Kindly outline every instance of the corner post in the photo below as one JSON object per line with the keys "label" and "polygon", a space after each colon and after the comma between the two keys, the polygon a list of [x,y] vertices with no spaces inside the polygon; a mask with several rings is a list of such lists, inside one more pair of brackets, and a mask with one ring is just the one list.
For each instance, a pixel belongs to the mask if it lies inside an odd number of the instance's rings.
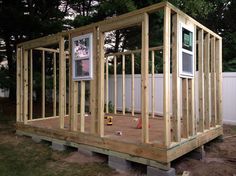
{"label": "corner post", "polygon": [[23,75],[24,73],[23,80],[24,78],[23,85],[24,85],[23,92],[23,118],[24,124],[27,124],[29,114],[28,113],[28,50],[23,49],[23,69],[24,67]]}
{"label": "corner post", "polygon": [[22,75],[21,74],[22,65],[21,64],[22,56],[21,58],[22,49],[17,47],[17,90],[16,94],[17,96],[17,100],[16,104],[17,106],[16,121],[19,122],[20,122],[22,118],[21,115],[21,105],[22,107],[21,100],[21,83],[22,85],[21,79]]}
{"label": "corner post", "polygon": [[221,38],[216,40],[216,47],[215,45],[216,51],[216,64],[217,66],[216,71],[217,87],[217,125],[222,125],[222,117],[223,119],[222,114],[222,40]]}
{"label": "corner post", "polygon": [[99,44],[98,42],[99,47],[98,51],[99,55],[98,60],[98,94],[97,92],[98,98],[98,109],[97,113],[98,121],[98,132],[100,137],[103,137],[104,135],[104,33],[101,31],[99,31]]}
{"label": "corner post", "polygon": [[98,128],[97,109],[97,103],[98,99],[97,98],[97,81],[98,77],[97,76],[97,70],[98,66],[97,62],[98,57],[97,48],[98,41],[97,43],[97,29],[98,28],[94,27],[93,32],[93,80],[90,81],[90,88],[91,92],[90,96],[90,103],[91,109],[90,107],[91,113],[91,128],[90,130],[92,134],[97,134],[98,132]]}
{"label": "corner post", "polygon": [[164,145],[167,147],[169,147],[171,142],[170,133],[170,35],[171,31],[170,27],[171,21],[171,10],[169,6],[167,4],[164,8],[164,20],[163,39],[163,75],[164,79],[163,86],[163,104],[164,124]]}

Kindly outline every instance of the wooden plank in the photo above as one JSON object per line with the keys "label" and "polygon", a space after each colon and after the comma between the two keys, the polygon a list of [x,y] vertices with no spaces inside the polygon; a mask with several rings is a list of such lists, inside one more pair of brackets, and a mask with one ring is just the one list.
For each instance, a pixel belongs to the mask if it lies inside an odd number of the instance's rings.
{"label": "wooden plank", "polygon": [[46,51],[54,53],[59,53],[59,49],[54,49],[41,47],[37,47],[39,48],[35,48],[32,50]]}
{"label": "wooden plank", "polygon": [[59,44],[59,81],[60,79],[59,88],[59,110],[60,124],[60,128],[63,129],[64,129],[64,125],[65,109],[64,111],[65,105],[65,82],[64,84],[65,78],[65,61],[66,61],[64,57],[65,57],[64,52],[64,38],[61,38]]}
{"label": "wooden plank", "polygon": [[109,105],[108,107],[109,103],[109,81],[108,79],[109,75],[108,77],[109,72],[108,67],[108,56],[106,59],[106,113],[109,113]]}
{"label": "wooden plank", "polygon": [[210,50],[209,52],[210,46],[210,35],[211,34],[207,33],[204,40],[204,93],[205,111],[204,110],[205,118],[205,129],[209,129],[210,127],[210,60]]}
{"label": "wooden plank", "polygon": [[205,117],[204,110],[205,112],[204,103],[204,62],[203,64],[204,60],[203,54],[204,50],[204,33],[202,29],[201,28],[198,32],[198,71],[198,87],[199,101],[198,99],[199,105],[199,119],[198,130],[199,132],[203,132],[205,127]]}
{"label": "wooden plank", "polygon": [[170,135],[170,39],[171,31],[170,27],[171,19],[171,13],[170,8],[166,6],[164,9],[164,19],[163,38],[163,47],[164,45],[163,52],[163,76],[164,80],[163,85],[163,105],[164,125],[164,143],[167,148],[169,146],[171,142]]}
{"label": "wooden plank", "polygon": [[[133,53],[133,54],[137,53],[141,53],[141,49],[137,49],[135,50],[131,50],[122,52],[110,53],[105,55],[106,57],[111,56],[116,56],[125,55],[129,55]],[[163,46],[157,46],[155,47],[151,47],[150,46],[149,51],[158,51],[163,50]]]}
{"label": "wooden plank", "polygon": [[118,140],[113,140],[109,138],[102,138],[95,135],[87,134],[88,133],[72,132],[68,132],[64,130],[56,129],[48,129],[36,127],[28,125],[23,125],[19,123],[18,123],[16,129],[17,127],[17,131],[22,131],[31,133],[36,134],[40,136],[44,136],[49,138],[50,139],[64,140],[68,141],[68,143],[72,144],[74,143],[87,145],[92,146],[103,149],[107,149],[112,152],[113,151],[119,152],[126,153],[132,156],[136,156],[136,157],[140,156],[147,159],[152,159],[156,161],[158,161],[162,163],[165,163],[166,159],[166,150],[149,144],[140,143],[139,145],[127,142],[123,142]]}
{"label": "wooden plank", "polygon": [[128,18],[124,18],[123,20],[116,20],[112,22],[106,23],[106,24],[101,26],[100,28],[101,32],[106,32],[114,30],[123,29],[121,28],[126,28],[128,27],[137,25],[141,23],[143,18],[142,14],[138,14]]}
{"label": "wooden plank", "polygon": [[213,127],[216,126],[217,112],[216,94],[216,66],[215,49],[215,37],[212,37],[210,43],[211,41],[211,124]]}
{"label": "wooden plank", "polygon": [[65,91],[64,95],[64,99],[65,103],[64,102],[65,108],[64,107],[65,115],[67,114],[67,68],[66,70],[67,64],[66,65],[67,60],[65,58],[66,57],[64,53],[64,55],[65,63],[64,72],[65,76],[64,74],[64,80],[65,78],[64,83],[65,84],[64,87],[65,85],[64,91]]}
{"label": "wooden plank", "polygon": [[125,82],[125,55],[122,55],[122,111],[123,115],[125,115],[126,105],[126,92],[125,87],[126,89]]}
{"label": "wooden plank", "polygon": [[[70,130],[73,131],[77,131],[78,125],[78,114],[77,116],[78,110],[78,81],[74,81],[73,78],[73,67],[72,54],[70,54],[69,65],[69,81],[70,79],[69,88],[69,98],[70,104],[69,108],[70,126]],[[70,53],[74,52],[72,51],[71,34],[69,37],[69,49]]]}
{"label": "wooden plank", "polygon": [[23,63],[24,72],[24,76],[23,80],[24,78],[23,87],[24,85],[23,92],[23,116],[24,124],[27,124],[28,122],[28,115],[29,117],[28,108],[28,89],[29,91],[28,86],[28,50],[23,50],[23,56],[24,54]]}
{"label": "wooden plank", "polygon": [[149,141],[149,111],[148,96],[149,98],[148,89],[149,84],[148,86],[149,81],[148,76],[149,56],[149,49],[148,51],[149,45],[149,17],[147,13],[144,13],[142,25],[142,43],[141,64],[141,91],[142,97],[141,95],[142,113],[141,111],[142,119],[142,142],[144,143],[148,143]]}
{"label": "wooden plank", "polygon": [[189,108],[188,91],[188,80],[189,79],[185,78],[183,79],[182,80],[182,121],[183,125],[182,130],[182,137],[184,138],[188,138],[189,136]]}
{"label": "wooden plank", "polygon": [[180,143],[175,146],[172,146],[171,149],[167,150],[167,161],[170,162],[197,148],[214,139],[219,136],[223,134],[223,128],[221,127],[218,127],[214,128],[210,129],[212,130],[207,130],[203,133],[197,133],[199,134],[195,137],[191,138],[192,139],[187,141],[189,142],[184,141]]}
{"label": "wooden plank", "polygon": [[22,116],[21,111],[21,105],[22,107],[21,98],[21,83],[22,85],[21,79],[22,75],[21,74],[21,64],[22,56],[21,58],[22,49],[18,47],[17,48],[17,69],[16,67],[17,71],[17,87],[16,94],[17,98],[16,103],[17,107],[16,116],[16,121],[19,122],[20,122],[22,118],[20,117]]}
{"label": "wooden plank", "polygon": [[172,20],[173,18],[173,23],[172,46],[172,109],[173,113],[172,118],[172,127],[173,133],[172,131],[173,141],[176,142],[180,142],[181,138],[181,125],[180,106],[181,101],[180,96],[180,83],[181,79],[180,79],[178,70],[179,66],[179,44],[178,46],[179,40],[179,16],[178,14],[174,14]]}
{"label": "wooden plank", "polygon": [[114,114],[117,114],[117,58],[118,57],[114,56]]}
{"label": "wooden plank", "polygon": [[29,119],[31,120],[33,117],[33,52],[31,48],[30,53],[30,88],[29,97],[30,95],[29,100],[29,104],[30,102],[29,107]]}
{"label": "wooden plank", "polygon": [[194,78],[190,79],[188,79],[188,111],[189,125],[188,123],[189,133],[188,131],[189,136],[192,136],[196,134],[195,131],[195,106],[194,101],[195,103],[194,88]]}
{"label": "wooden plank", "polygon": [[41,70],[42,74],[42,108],[41,106],[42,112],[42,118],[45,118],[45,51],[42,51],[42,72]]}
{"label": "wooden plank", "polygon": [[56,68],[57,70],[56,61],[56,54],[54,51],[53,56],[53,116],[56,116],[56,110],[57,106],[56,108],[57,100],[57,96],[56,87],[57,81],[57,77]]}
{"label": "wooden plank", "polygon": [[72,81],[71,83],[70,104],[70,127],[71,131],[77,131],[78,125],[77,126],[78,122],[78,114],[77,116],[78,110],[78,81]]}
{"label": "wooden plank", "polygon": [[135,96],[134,91],[134,78],[135,70],[134,65],[135,67],[134,62],[134,53],[132,53],[131,56],[131,68],[132,80],[131,85],[132,83],[131,88],[131,113],[133,117],[134,115],[134,107],[135,109],[134,105],[135,99],[134,94]]}
{"label": "wooden plank", "polygon": [[97,72],[98,78],[98,115],[97,113],[98,121],[98,128],[99,136],[102,137],[104,136],[104,33],[100,32],[99,33],[99,47],[98,51],[99,55],[98,62],[98,74]]}
{"label": "wooden plank", "polygon": [[58,43],[61,37],[60,34],[53,34],[55,35],[51,35],[43,37],[28,41],[18,44],[21,46],[23,46],[24,49],[32,49],[44,46],[46,46]]}
{"label": "wooden plank", "polygon": [[215,46],[216,60],[216,78],[217,84],[216,86],[217,90],[216,94],[217,94],[216,100],[217,104],[217,123],[218,125],[222,125],[222,39],[217,39],[216,42]]}
{"label": "wooden plank", "polygon": [[21,86],[20,84],[21,88],[20,88],[21,90],[20,94],[21,98],[21,103],[20,101],[21,105],[21,112],[20,121],[23,122],[24,120],[24,50],[25,49],[21,48],[21,61],[20,59],[21,65],[21,70],[20,68],[21,74]]}
{"label": "wooden plank", "polygon": [[154,78],[155,74],[155,55],[154,51],[151,51],[151,60],[152,58],[151,62],[152,68],[151,66],[152,71],[151,69],[152,73],[152,116],[154,119],[155,115],[155,76]]}
{"label": "wooden plank", "polygon": [[85,130],[85,81],[81,81],[80,83],[81,87],[80,98],[80,132],[84,132]]}
{"label": "wooden plank", "polygon": [[97,28],[93,28],[92,30],[93,34],[93,80],[90,81],[91,99],[91,105],[90,103],[91,109],[91,113],[92,119],[91,117],[90,132],[93,134],[98,134],[98,119],[97,112],[98,114],[97,108],[98,108],[97,104],[98,100],[97,101],[98,93],[98,86],[97,82],[98,78],[97,76],[98,60],[98,55],[97,50],[98,44],[97,40],[98,37],[97,32]]}

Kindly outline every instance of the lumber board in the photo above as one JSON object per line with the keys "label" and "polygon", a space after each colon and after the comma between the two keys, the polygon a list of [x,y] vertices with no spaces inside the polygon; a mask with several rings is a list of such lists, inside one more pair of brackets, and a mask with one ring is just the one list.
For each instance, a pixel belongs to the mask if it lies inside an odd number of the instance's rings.
{"label": "lumber board", "polygon": [[151,51],[151,65],[152,79],[152,118],[156,117],[155,116],[155,55],[154,51]]}
{"label": "lumber board", "polygon": [[198,76],[198,95],[199,101],[198,99],[199,105],[199,119],[198,130],[199,132],[203,132],[205,128],[205,115],[204,110],[205,112],[204,101],[204,55],[203,57],[204,49],[204,33],[202,29],[198,31],[198,71],[199,69]]}
{"label": "lumber board", "polygon": [[148,71],[149,65],[149,49],[148,51],[149,45],[149,17],[147,13],[144,13],[144,15],[142,25],[142,43],[141,62],[141,92],[142,96],[141,94],[142,113],[141,111],[142,119],[142,142],[144,143],[148,143],[149,141],[149,97],[148,91],[149,85]]}
{"label": "lumber board", "polygon": [[56,59],[57,61],[56,57],[56,53],[54,51],[53,56],[53,116],[56,116],[57,104],[57,93],[56,88],[57,86],[56,87],[57,83],[57,74],[56,70],[57,72]]}
{"label": "lumber board", "polygon": [[114,114],[117,114],[117,58],[118,57],[114,56]]}
{"label": "lumber board", "polygon": [[30,53],[30,84],[29,99],[29,104],[30,102],[29,107],[29,119],[31,120],[33,117],[33,52],[31,48]]}
{"label": "lumber board", "polygon": [[170,136],[170,39],[171,31],[170,27],[171,19],[171,12],[169,7],[165,6],[164,11],[164,17],[163,40],[163,79],[164,77],[163,86],[163,104],[164,124],[164,143],[166,147],[170,146],[171,141]]}
{"label": "lumber board", "polygon": [[211,62],[211,125],[214,127],[216,124],[217,115],[216,100],[216,64],[215,59],[216,61],[215,56],[215,37],[212,37],[210,42],[211,46],[211,56],[210,60]]}
{"label": "lumber board", "polygon": [[98,117],[97,115],[98,111],[97,107],[98,108],[97,104],[98,100],[97,98],[98,94],[98,86],[97,79],[98,81],[97,72],[99,64],[98,66],[98,60],[97,49],[98,39],[97,28],[92,28],[93,36],[93,80],[90,81],[90,88],[91,92],[90,97],[90,105],[92,120],[91,118],[90,131],[93,134],[98,134]]}
{"label": "lumber board", "polygon": [[223,134],[223,128],[218,126],[209,130],[207,130],[203,133],[198,133],[198,135],[194,136],[188,140],[177,144],[174,146],[173,146],[167,150],[167,162],[170,162],[197,148],[200,146],[201,146],[210,141]]}
{"label": "lumber board", "polygon": [[122,114],[125,115],[126,105],[126,92],[125,77],[125,55],[122,55]]}
{"label": "lumber board", "polygon": [[134,111],[135,107],[134,106],[135,98],[134,94],[135,96],[134,91],[134,80],[135,68],[134,53],[132,53],[131,56],[131,72],[132,76],[131,85],[131,104],[132,108],[131,106],[131,113],[133,117],[134,115]]}
{"label": "lumber board", "polygon": [[22,56],[21,58],[22,49],[18,47],[17,48],[17,69],[16,67],[17,71],[16,69],[17,75],[17,84],[16,97],[17,95],[16,103],[17,107],[16,114],[16,121],[19,122],[20,122],[22,118],[21,115],[22,117],[21,108],[22,105],[21,100],[21,83],[22,85],[21,79],[22,75],[21,74],[21,64]]}
{"label": "lumber board", "polygon": [[45,51],[55,53],[59,53],[59,49],[46,48],[42,47],[37,47],[39,48],[34,48],[33,50]]}
{"label": "lumber board", "polygon": [[205,129],[209,129],[210,127],[210,108],[210,35],[211,34],[207,33],[204,39],[204,100],[205,112],[204,110],[205,116]]}
{"label": "lumber board", "polygon": [[46,46],[58,43],[60,40],[61,36],[58,34],[53,34],[55,35],[51,35],[43,37],[28,41],[24,42],[19,44],[19,46],[21,46],[25,49],[32,49],[44,46]]}
{"label": "lumber board", "polygon": [[84,132],[85,130],[85,81],[81,81],[80,84],[81,87],[80,92],[81,90],[80,95],[80,132]]}
{"label": "lumber board", "polygon": [[179,66],[179,53],[178,55],[179,50],[179,46],[178,44],[180,39],[179,38],[179,16],[180,15],[176,14],[172,16],[173,20],[173,25],[172,30],[173,28],[172,41],[172,109],[173,113],[172,118],[173,119],[172,124],[172,128],[173,132],[172,133],[173,141],[176,142],[180,142],[181,138],[181,125],[180,106],[180,83],[181,79],[180,79],[178,70]]}
{"label": "lumber board", "polygon": [[108,81],[109,77],[109,72],[108,68],[109,70],[108,63],[108,56],[106,59],[105,65],[106,63],[106,113],[109,113],[109,79]]}
{"label": "lumber board", "polygon": [[64,84],[65,78],[65,69],[64,48],[64,39],[63,36],[60,40],[59,45],[59,81],[60,79],[59,87],[59,110],[60,124],[60,128],[63,129],[64,129],[64,125],[65,109],[64,111],[65,105],[65,82]]}
{"label": "lumber board", "polygon": [[182,130],[182,137],[184,138],[188,138],[189,136],[189,105],[188,88],[188,78],[183,78],[182,81],[182,119],[183,123]]}
{"label": "lumber board", "polygon": [[[77,116],[78,110],[78,81],[74,81],[73,78],[73,66],[72,55],[73,54],[70,54],[69,64],[69,77],[70,83],[69,87],[70,91],[69,90],[70,102],[69,110],[70,124],[70,130],[73,131],[77,131],[78,127],[78,114]],[[72,53],[72,43],[70,42],[69,45],[69,51]],[[71,41],[72,37],[70,34],[69,39]]]}
{"label": "lumber board", "polygon": [[194,101],[195,103],[194,86],[194,79],[188,79],[188,112],[189,122],[188,126],[189,130],[189,136],[191,136],[195,135],[195,117],[196,119],[195,114],[195,106]]}
{"label": "lumber board", "polygon": [[97,72],[98,78],[98,115],[97,113],[98,121],[98,133],[100,137],[103,137],[104,135],[104,33],[103,33],[99,31],[99,41],[98,45],[99,45],[98,51],[99,55],[98,60],[98,74]]}
{"label": "lumber board", "polygon": [[28,68],[29,70],[28,65],[28,50],[23,50],[23,64],[24,72],[23,70],[24,75],[23,80],[24,78],[23,87],[23,116],[24,124],[27,124],[28,122],[28,118],[29,114],[28,109],[28,90],[29,92],[28,85]]}
{"label": "lumber board", "polygon": [[[137,49],[135,50],[131,50],[120,52],[111,53],[105,54],[106,57],[111,56],[116,56],[125,55],[129,55],[134,54],[141,53],[141,49]],[[163,46],[157,46],[155,47],[151,47],[150,46],[149,51],[158,51],[163,50]]]}
{"label": "lumber board", "polygon": [[217,88],[217,98],[216,96],[217,100],[217,125],[222,125],[222,39],[217,39],[216,42],[216,66],[217,64],[216,71]]}
{"label": "lumber board", "polygon": [[41,106],[42,104],[41,110],[42,108],[42,118],[45,118],[45,51],[42,51],[42,69],[41,67],[42,71],[41,70],[42,74],[42,81],[41,79],[42,83],[42,90],[41,88],[42,94],[42,102]]}

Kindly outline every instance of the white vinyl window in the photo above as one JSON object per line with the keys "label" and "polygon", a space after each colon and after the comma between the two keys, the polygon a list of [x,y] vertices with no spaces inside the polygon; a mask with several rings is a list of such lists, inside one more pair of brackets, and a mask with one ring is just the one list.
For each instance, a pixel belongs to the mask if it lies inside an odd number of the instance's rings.
{"label": "white vinyl window", "polygon": [[91,80],[93,77],[93,57],[92,59],[93,53],[93,46],[92,42],[93,38],[93,34],[91,33],[83,35],[77,37],[73,37],[72,40],[72,51],[73,71],[73,80],[77,81],[82,80]]}
{"label": "white vinyl window", "polygon": [[180,77],[187,78],[193,78],[194,76],[194,49],[195,45],[194,40],[195,42],[194,35],[194,30],[193,26],[192,28],[181,23],[180,28],[180,32],[179,55],[180,61],[179,65],[180,71],[179,69]]}

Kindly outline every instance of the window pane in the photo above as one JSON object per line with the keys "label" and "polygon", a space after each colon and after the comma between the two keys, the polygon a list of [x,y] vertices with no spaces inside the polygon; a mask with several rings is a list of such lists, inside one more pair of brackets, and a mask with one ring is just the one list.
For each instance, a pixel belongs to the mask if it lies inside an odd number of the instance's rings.
{"label": "window pane", "polygon": [[89,57],[89,38],[85,38],[78,40],[74,41],[74,47],[75,59],[81,59]]}
{"label": "window pane", "polygon": [[182,59],[183,57],[182,62],[182,68],[183,72],[184,72],[188,73],[193,74],[193,64],[192,66],[193,62],[193,56],[190,54],[183,52],[182,55]]}
{"label": "window pane", "polygon": [[192,51],[193,39],[193,33],[190,31],[184,28],[182,28],[182,47],[187,50]]}
{"label": "window pane", "polygon": [[75,60],[75,76],[78,77],[89,76],[89,68],[90,70],[89,65],[89,59],[87,58],[88,59],[79,60]]}

